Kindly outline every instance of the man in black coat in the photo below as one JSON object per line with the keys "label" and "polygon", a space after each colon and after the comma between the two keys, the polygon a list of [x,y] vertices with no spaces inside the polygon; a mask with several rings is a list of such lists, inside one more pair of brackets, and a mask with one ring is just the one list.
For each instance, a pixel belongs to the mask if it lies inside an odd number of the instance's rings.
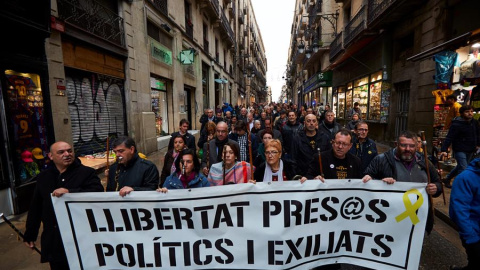
{"label": "man in black coat", "polygon": [[108,176],[107,191],[118,191],[119,195],[123,197],[133,191],[145,191],[156,190],[159,184],[159,172],[155,164],[148,160],[140,158],[137,152],[135,143],[133,139],[126,136],[121,136],[114,141],[112,145],[113,152],[116,154],[117,158],[116,162],[111,166],[108,172]]}
{"label": "man in black coat", "polygon": [[[211,166],[212,164],[217,163],[223,160],[222,155],[224,145],[228,142],[231,142],[238,145],[238,143],[228,138],[228,125],[224,122],[219,122],[216,127],[216,138],[211,140],[208,144],[208,150],[207,147],[207,143],[204,144],[203,149],[203,155],[201,165],[202,171],[205,176],[207,176],[210,168],[207,164]],[[208,163],[207,161],[208,158]]]}
{"label": "man in black coat", "polygon": [[298,135],[303,129],[303,125],[298,122],[297,119],[296,113],[293,111],[289,111],[288,114],[288,120],[284,126],[281,132],[284,143],[283,147],[284,149],[284,153],[290,156],[290,153],[292,150],[293,143],[295,139]]}
{"label": "man in black coat", "polygon": [[329,135],[330,139],[334,139],[334,135],[340,130],[341,126],[337,123],[335,119],[335,115],[333,111],[327,111],[325,114],[325,119],[321,122],[320,123],[318,129],[328,135]]}
{"label": "man in black coat", "polygon": [[38,235],[40,224],[43,223],[43,232],[41,238],[41,263],[49,262],[51,269],[69,269],[68,263],[53,206],[51,199],[52,196],[59,197],[66,193],[87,192],[103,192],[104,189],[94,169],[85,166],[81,164],[80,160],[76,159],[71,146],[65,142],[60,141],[53,144],[50,148],[50,152],[48,156],[53,162],[54,166],[42,172],[36,177],[37,181],[34,194],[28,215],[26,225],[26,230],[24,236],[24,241],[27,247],[33,248]]}
{"label": "man in black coat", "polygon": [[322,168],[320,168],[319,157],[318,153],[315,154],[304,177],[301,178],[301,183],[308,179],[318,179],[323,182],[326,179],[350,179],[354,178],[359,179],[363,176],[362,172],[360,159],[349,152],[349,151],[352,146],[352,134],[346,129],[341,129],[335,134],[335,138],[332,142],[332,148],[333,149],[321,152],[321,156]]}
{"label": "man in black coat", "polygon": [[316,116],[312,114],[305,115],[305,120],[304,131],[299,133],[299,135],[294,141],[291,153],[291,158],[295,161],[296,165],[296,173],[306,172],[312,159],[318,148],[322,151],[330,150],[332,146],[331,145],[329,137],[325,133],[321,132],[316,129],[317,124],[317,120]]}
{"label": "man in black coat", "polygon": [[[390,150],[375,157],[365,171],[365,175],[362,180],[366,182],[372,179],[382,180],[388,184],[393,184],[397,181],[406,182],[413,182],[428,183],[427,167],[424,159],[416,153],[417,145],[417,138],[416,134],[409,131],[402,131],[397,138],[397,146]],[[427,185],[426,192],[434,197],[438,197],[442,192],[442,185],[439,180],[439,175],[433,164],[428,160],[429,164],[430,184]],[[430,233],[433,228],[433,214],[429,209],[429,216],[427,220],[426,231]]]}
{"label": "man in black coat", "polygon": [[179,131],[177,132],[172,133],[171,138],[169,142],[168,149],[169,150],[173,149],[174,138],[180,135],[184,136],[186,143],[186,145],[189,149],[196,150],[195,139],[195,138],[192,134],[188,133],[188,129],[190,124],[188,120],[186,119],[181,119],[179,127]]}

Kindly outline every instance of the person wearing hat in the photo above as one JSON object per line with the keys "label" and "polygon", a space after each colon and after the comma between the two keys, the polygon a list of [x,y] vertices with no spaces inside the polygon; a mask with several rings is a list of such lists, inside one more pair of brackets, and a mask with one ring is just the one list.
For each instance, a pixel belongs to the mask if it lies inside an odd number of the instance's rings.
{"label": "person wearing hat", "polygon": [[[53,144],[50,148],[50,153],[47,155],[54,165],[37,175],[37,182],[26,222],[26,230],[24,234],[24,241],[26,246],[33,249],[35,246],[41,223],[43,223],[43,232],[41,238],[41,263],[49,262],[51,269],[69,269],[69,267],[62,239],[52,203],[52,196],[60,197],[67,193],[92,192],[103,192],[104,189],[94,169],[86,166],[82,165],[79,159],[75,158],[72,147],[66,142],[60,141]],[[28,161],[33,162],[30,152],[25,153],[25,158],[24,162]]]}

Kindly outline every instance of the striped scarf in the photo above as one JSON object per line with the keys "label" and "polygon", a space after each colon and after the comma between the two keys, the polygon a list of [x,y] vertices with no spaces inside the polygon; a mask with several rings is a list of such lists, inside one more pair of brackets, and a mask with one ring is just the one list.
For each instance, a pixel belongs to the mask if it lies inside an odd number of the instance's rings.
{"label": "striped scarf", "polygon": [[[250,164],[246,162],[236,162],[236,164],[229,169],[225,171],[225,184],[229,184],[246,183],[251,175],[252,172]],[[210,186],[214,186],[223,185],[223,166],[222,168],[223,163],[219,162],[212,165],[210,169],[209,174],[207,178],[210,184]]]}

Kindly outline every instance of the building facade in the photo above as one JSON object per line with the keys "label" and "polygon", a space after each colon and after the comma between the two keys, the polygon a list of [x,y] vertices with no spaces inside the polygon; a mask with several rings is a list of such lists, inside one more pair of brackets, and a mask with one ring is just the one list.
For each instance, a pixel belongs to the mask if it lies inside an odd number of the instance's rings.
{"label": "building facade", "polygon": [[180,120],[184,118],[190,121],[192,129],[200,129],[199,120],[205,108],[213,108],[226,102],[236,105],[265,101],[267,97],[266,80],[267,63],[263,43],[250,0],[144,0],[140,1],[76,0],[2,1],[0,15],[2,25],[8,25],[5,30],[12,39],[7,50],[0,52],[1,84],[1,141],[5,148],[1,155],[0,212],[7,214],[26,212],[35,185],[34,176],[48,165],[48,147],[55,141],[62,140],[72,144],[77,156],[98,154],[107,150],[107,142],[121,135],[128,135],[134,139],[140,152],[147,154],[158,150],[160,138],[177,131]]}
{"label": "building facade", "polygon": [[[346,124],[349,120],[348,113],[355,102],[359,102],[362,113],[361,118],[369,123],[371,137],[377,140],[392,143],[401,130],[425,131],[428,138],[437,139],[442,128],[442,109],[445,104],[438,104],[433,91],[440,88],[452,90],[461,81],[453,75],[441,85],[436,79],[439,65],[432,57],[438,53],[453,52],[457,54],[459,63],[466,61],[469,54],[473,54],[479,50],[471,47],[477,40],[477,31],[480,23],[467,19],[473,17],[472,10],[477,10],[478,4],[473,1],[440,1],[436,0],[414,1],[388,0],[384,1],[364,0],[321,0],[323,5],[328,2],[331,8],[328,12],[335,15],[335,35],[328,47],[328,61],[319,66],[322,76],[331,79],[332,90],[325,97],[320,94],[322,101],[331,105],[339,122]],[[308,65],[301,65],[290,60],[289,64],[292,84],[292,94],[297,93],[298,103],[312,106],[315,99],[299,90],[301,86],[309,92],[310,78],[306,80],[304,73],[311,74]],[[298,46],[294,38],[291,46],[292,52]],[[304,4],[308,8],[309,1],[296,1]],[[329,14],[323,11],[316,16],[326,16]],[[476,76],[472,75],[470,79],[474,84]],[[298,24],[294,19],[293,28]],[[296,66],[295,72],[291,69]],[[461,74],[456,71],[452,74]]]}

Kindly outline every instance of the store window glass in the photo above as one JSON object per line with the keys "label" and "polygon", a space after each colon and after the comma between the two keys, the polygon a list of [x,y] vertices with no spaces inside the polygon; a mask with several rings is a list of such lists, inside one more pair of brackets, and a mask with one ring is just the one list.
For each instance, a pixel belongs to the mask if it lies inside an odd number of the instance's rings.
{"label": "store window glass", "polygon": [[369,89],[370,87],[370,93],[368,111],[368,120],[376,121],[380,121],[380,117],[381,115],[380,111],[381,107],[380,104],[381,100],[382,78],[382,71],[379,71],[371,75],[370,84]]}
{"label": "store window glass", "polygon": [[8,122],[12,128],[9,132],[13,132],[14,146],[14,157],[13,157],[16,179],[21,180],[16,183],[19,185],[26,183],[33,179],[40,171],[46,168],[48,160],[46,156],[48,152],[47,131],[44,114],[43,92],[42,92],[39,75],[30,73],[21,73],[11,70],[6,70],[4,74],[6,78],[5,85],[6,96],[5,101],[5,108]]}
{"label": "store window glass", "polygon": [[338,90],[338,99],[337,103],[338,105],[337,118],[342,119],[346,118],[345,117],[345,110],[346,94],[345,87],[339,87]]}
{"label": "store window glass", "polygon": [[368,106],[368,77],[364,77],[354,82],[353,101],[352,105],[348,107],[349,111],[353,107],[353,103],[358,102],[361,112],[361,119],[366,119]]}
{"label": "store window glass", "polygon": [[168,135],[168,113],[167,94],[167,90],[166,81],[159,79],[151,77],[151,97],[152,111],[155,115],[156,135],[159,136],[163,136]]}

